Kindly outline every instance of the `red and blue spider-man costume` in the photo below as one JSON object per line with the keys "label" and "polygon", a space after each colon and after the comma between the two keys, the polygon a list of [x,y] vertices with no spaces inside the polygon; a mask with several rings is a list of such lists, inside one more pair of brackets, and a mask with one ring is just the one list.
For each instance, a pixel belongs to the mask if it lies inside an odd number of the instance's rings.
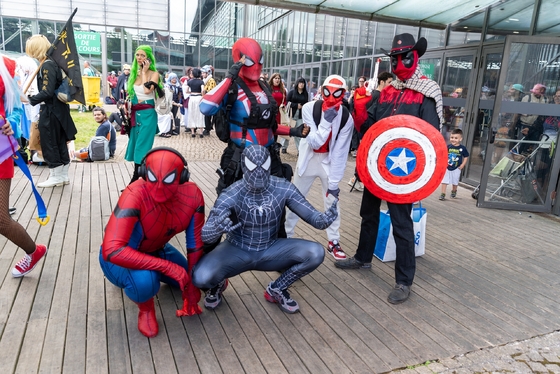
{"label": "red and blue spider-man costume", "polygon": [[[184,305],[182,310],[177,311],[177,316],[200,314],[202,312],[198,304],[201,295],[199,290],[191,283],[189,274],[203,253],[202,248],[201,232],[204,222],[204,201],[202,193],[196,184],[188,182],[188,172],[185,161],[178,152],[170,148],[160,147],[152,150],[147,154],[140,169],[142,178],[129,185],[122,194],[107,224],[100,254],[100,265],[105,275],[110,282],[124,289],[126,295],[139,306],[138,327],[141,333],[149,338],[158,334],[158,327],[153,298],[159,290],[161,281],[180,288],[183,292]],[[181,231],[185,231],[187,252],[187,258],[167,242]]]}
{"label": "red and blue spider-man costume", "polygon": [[[220,164],[222,174],[217,190],[219,194],[223,189],[242,177],[239,160],[243,148],[250,145],[259,145],[269,148],[272,159],[271,175],[284,177],[280,158],[276,151],[270,148],[275,142],[275,135],[284,135],[305,137],[310,129],[304,125],[297,128],[282,125],[278,125],[276,121],[277,105],[268,87],[259,83],[259,80],[263,65],[263,55],[261,47],[253,38],[242,38],[235,42],[232,48],[232,56],[235,63],[230,69],[224,80],[210,92],[205,95],[200,104],[200,111],[205,115],[210,116],[214,115],[227,104],[230,86],[237,83],[237,99],[233,105],[229,114],[230,136],[230,141],[222,156]],[[252,107],[251,101],[246,92],[247,89],[255,97],[258,108]]]}

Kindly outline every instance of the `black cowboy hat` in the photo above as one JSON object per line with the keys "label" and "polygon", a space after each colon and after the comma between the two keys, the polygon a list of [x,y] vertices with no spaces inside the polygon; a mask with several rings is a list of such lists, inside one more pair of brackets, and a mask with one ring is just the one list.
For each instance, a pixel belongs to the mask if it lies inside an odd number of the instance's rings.
{"label": "black cowboy hat", "polygon": [[418,57],[421,57],[425,52],[427,48],[427,41],[423,36],[416,43],[412,34],[404,33],[395,36],[392,43],[392,48],[390,52],[388,52],[381,48],[381,49],[386,55],[390,56],[407,53],[412,50],[416,50],[418,54]]}

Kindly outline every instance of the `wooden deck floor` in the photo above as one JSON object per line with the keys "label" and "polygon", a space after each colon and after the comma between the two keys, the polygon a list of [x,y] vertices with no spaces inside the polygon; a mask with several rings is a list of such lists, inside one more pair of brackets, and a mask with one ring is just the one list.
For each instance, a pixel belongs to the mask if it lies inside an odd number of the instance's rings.
{"label": "wooden deck floor", "polygon": [[[99,248],[105,224],[130,176],[131,166],[123,162],[71,164],[71,185],[41,190],[52,220],[43,228],[34,219],[36,205],[26,179],[18,170],[12,184],[11,202],[18,210],[15,216],[37,242],[48,244],[48,255],[31,274],[21,279],[13,279],[9,270],[24,253],[0,236],[0,373],[91,373],[285,373],[379,373],[551,332],[560,328],[558,222],[555,218],[521,212],[477,209],[467,189],[459,189],[459,199],[439,202],[436,193],[424,201],[428,214],[426,254],[417,261],[417,273],[410,300],[399,306],[388,305],[386,298],[394,282],[393,264],[374,260],[372,269],[344,271],[335,268],[331,256],[327,257],[318,270],[294,284],[290,293],[301,305],[301,313],[289,316],[263,298],[263,289],[278,273],[249,272],[231,279],[222,304],[216,311],[205,311],[200,316],[177,318],[174,311],[181,306],[180,293],[163,285],[156,300],[159,335],[152,339],[145,338],[137,331],[137,308],[120,290],[104,279],[98,263]],[[361,192],[349,192],[344,183],[340,204],[342,211],[341,244],[351,256],[356,249],[360,219],[358,214]],[[215,198],[216,161],[189,161],[191,177],[204,191],[208,212]],[[299,222],[296,234],[326,244],[326,234]],[[308,197],[317,208],[323,206],[320,191],[316,184]],[[36,181],[44,180],[48,171],[45,167],[30,166]],[[178,235],[172,243],[184,251],[184,235]],[[345,178],[349,179],[355,165],[349,162]]]}

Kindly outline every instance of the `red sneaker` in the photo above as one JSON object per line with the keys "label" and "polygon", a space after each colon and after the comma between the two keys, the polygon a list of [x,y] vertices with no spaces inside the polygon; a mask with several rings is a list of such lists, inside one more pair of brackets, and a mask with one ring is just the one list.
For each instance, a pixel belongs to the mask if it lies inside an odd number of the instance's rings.
{"label": "red sneaker", "polygon": [[13,277],[21,277],[27,274],[32,271],[39,261],[47,252],[47,247],[44,245],[36,245],[36,250],[31,254],[26,254],[15,266],[12,270]]}
{"label": "red sneaker", "polygon": [[332,240],[334,241],[329,241],[328,245],[327,250],[335,259],[336,260],[344,260],[346,259],[346,255],[342,249],[338,241],[336,240]]}

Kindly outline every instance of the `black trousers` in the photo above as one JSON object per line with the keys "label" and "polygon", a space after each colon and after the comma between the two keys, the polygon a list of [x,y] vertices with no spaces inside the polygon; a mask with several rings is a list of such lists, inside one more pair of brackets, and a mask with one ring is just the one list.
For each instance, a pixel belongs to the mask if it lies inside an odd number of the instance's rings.
{"label": "black trousers", "polygon": [[205,130],[208,134],[213,129],[212,120],[212,116],[205,116]]}
{"label": "black trousers", "polygon": [[173,104],[171,114],[172,112],[172,127],[171,132],[176,134],[180,134],[180,117],[179,119],[177,115],[180,108],[174,105]]}
{"label": "black trousers", "polygon": [[[412,204],[397,204],[387,202],[393,228],[393,234],[396,245],[395,277],[396,283],[408,286],[412,285],[414,278],[416,266],[413,222],[411,216]],[[364,189],[360,210],[360,215],[362,218],[358,247],[355,256],[356,260],[363,262],[371,262],[372,260],[379,226],[380,208],[381,200],[366,189]]]}

